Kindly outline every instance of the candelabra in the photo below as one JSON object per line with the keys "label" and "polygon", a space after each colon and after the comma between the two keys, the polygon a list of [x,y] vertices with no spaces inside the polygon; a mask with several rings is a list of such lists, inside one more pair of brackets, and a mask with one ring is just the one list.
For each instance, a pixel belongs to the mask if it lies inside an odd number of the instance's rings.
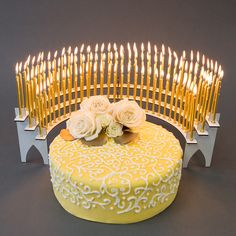
{"label": "candelabra", "polygon": [[148,43],[146,49],[143,42],[139,50],[135,42],[132,47],[128,42],[126,50],[123,45],[109,44],[105,47],[103,43],[99,51],[98,43],[94,49],[88,45],[85,51],[84,43],[80,48],[76,47],[73,52],[70,46],[67,51],[63,48],[61,55],[56,51],[52,58],[50,51],[45,59],[42,51],[37,58],[29,56],[24,64],[16,63],[16,79],[18,99],[18,108],[16,108],[16,118],[21,156],[21,161],[25,162],[28,149],[33,145],[39,150],[43,157],[44,163],[48,164],[47,135],[55,126],[69,118],[79,107],[80,102],[86,97],[100,94],[108,97],[112,102],[125,98],[132,99],[139,103],[148,115],[154,116],[166,121],[178,129],[186,139],[183,166],[187,167],[189,160],[197,150],[201,150],[206,160],[205,165],[210,166],[219,119],[219,115],[216,111],[223,73],[221,66],[197,52],[191,51],[188,57],[185,51],[178,56],[176,52],[162,45],[159,49],[156,45],[152,46]]}

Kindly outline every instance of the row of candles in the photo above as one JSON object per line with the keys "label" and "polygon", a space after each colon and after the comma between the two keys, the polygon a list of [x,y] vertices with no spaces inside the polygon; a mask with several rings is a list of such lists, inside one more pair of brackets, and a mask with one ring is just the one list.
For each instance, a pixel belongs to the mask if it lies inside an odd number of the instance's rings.
{"label": "row of candles", "polygon": [[44,52],[40,53],[37,58],[28,58],[24,64],[20,63],[16,63],[16,78],[18,98],[19,116],[22,117],[24,107],[29,115],[29,126],[33,126],[34,122],[38,121],[39,125],[40,134],[42,134],[42,128],[50,126],[78,108],[78,104],[86,97],[99,94],[106,95],[114,101],[126,97],[139,101],[140,106],[160,116],[162,115],[182,127],[186,132],[190,132],[190,137],[193,138],[193,134],[194,124],[201,124],[201,130],[204,131],[206,117],[210,116],[213,122],[215,122],[216,116],[216,109],[223,75],[223,71],[218,63],[201,56],[201,66],[199,51],[195,56],[192,50],[190,54],[190,60],[186,60],[186,53],[184,50],[179,60],[177,53],[168,48],[167,52],[163,44],[159,52],[156,45],[152,48],[150,42],[145,49],[143,42],[141,45],[141,51],[138,50],[135,42],[132,47],[128,42],[127,47],[127,55],[125,55],[125,49],[123,45],[118,48],[116,44],[112,45],[109,43],[106,49],[104,44],[102,44],[100,50],[97,44],[93,53],[91,47],[82,45],[79,51],[77,46],[73,52],[70,46],[66,52],[64,47],[60,55],[56,51],[52,57],[50,51],[44,60]]}

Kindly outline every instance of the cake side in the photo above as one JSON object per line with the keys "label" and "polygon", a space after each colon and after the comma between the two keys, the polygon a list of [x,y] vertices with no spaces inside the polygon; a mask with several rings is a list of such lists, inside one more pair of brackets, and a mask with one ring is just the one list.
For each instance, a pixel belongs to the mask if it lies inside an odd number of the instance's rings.
{"label": "cake side", "polygon": [[69,212],[79,217],[95,221],[111,223],[128,223],[135,222],[146,219],[160,212],[170,205],[176,195],[181,174],[182,164],[182,151],[178,140],[169,132],[160,126],[147,122],[146,121],[140,130],[139,138],[135,141],[127,145],[117,145],[112,139],[102,147],[88,147],[84,145],[78,140],[71,142],[64,141],[59,136],[55,138],[50,147],[50,168],[54,192],[61,205]]}

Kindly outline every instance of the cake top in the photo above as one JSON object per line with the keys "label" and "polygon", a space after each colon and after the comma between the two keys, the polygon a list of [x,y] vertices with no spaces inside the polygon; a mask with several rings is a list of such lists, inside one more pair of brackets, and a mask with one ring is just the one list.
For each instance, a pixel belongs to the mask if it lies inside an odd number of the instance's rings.
{"label": "cake top", "polygon": [[175,168],[181,168],[182,150],[178,140],[174,136],[173,134],[162,127],[145,121],[140,128],[138,138],[132,142],[126,145],[117,144],[113,139],[109,139],[105,145],[101,146],[93,147],[85,145],[79,139],[72,141],[65,141],[60,135],[56,137],[50,146],[50,151],[49,155],[51,164],[59,170],[63,172],[66,177],[67,175],[69,182],[75,180],[84,184],[100,190],[103,185],[110,188],[120,186],[125,190],[129,185],[138,184],[139,181],[144,182],[166,180],[171,177],[174,173]]}

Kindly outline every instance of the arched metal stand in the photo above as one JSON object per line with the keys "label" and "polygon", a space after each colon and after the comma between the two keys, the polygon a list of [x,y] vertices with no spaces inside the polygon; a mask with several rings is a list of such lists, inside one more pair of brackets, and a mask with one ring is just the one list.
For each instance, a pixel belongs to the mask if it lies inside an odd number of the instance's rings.
{"label": "arched metal stand", "polygon": [[[195,153],[199,150],[203,153],[205,160],[205,167],[210,167],[212,159],[212,156],[214,148],[217,131],[219,127],[219,122],[220,114],[216,114],[216,123],[213,123],[207,120],[208,124],[206,127],[206,132],[202,132],[195,126],[196,131],[193,140],[190,140],[188,136],[186,138],[185,136],[186,142],[183,158],[183,168],[187,168],[189,162]],[[28,116],[25,112],[20,119],[18,109],[19,108],[15,108],[15,113],[16,117],[15,120],[17,127],[18,136],[20,151],[21,158],[21,162],[26,162],[27,153],[32,146],[35,146],[41,154],[43,159],[44,164],[48,164],[48,157],[47,136],[47,132],[45,128],[43,130],[43,135],[44,136],[40,137],[37,125],[36,123],[33,128],[28,128]]]}

